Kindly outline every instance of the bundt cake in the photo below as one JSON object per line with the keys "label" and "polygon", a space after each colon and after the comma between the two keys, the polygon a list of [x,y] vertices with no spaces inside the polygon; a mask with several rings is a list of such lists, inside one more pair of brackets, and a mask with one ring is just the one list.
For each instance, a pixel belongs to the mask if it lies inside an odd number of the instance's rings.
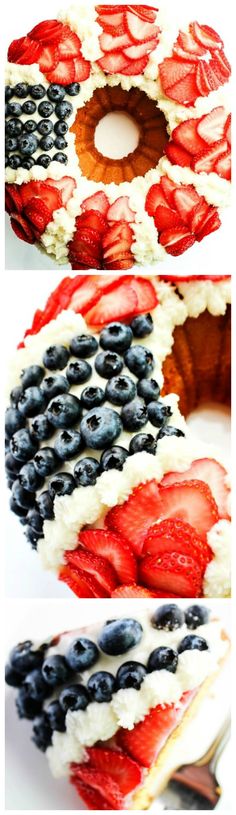
{"label": "bundt cake", "polygon": [[[222,706],[222,692],[212,692],[214,681],[228,656],[229,640],[221,622],[211,610],[200,604],[187,607],[186,602],[181,604],[150,605],[130,618],[115,615],[115,619],[49,637],[41,643],[27,640],[16,645],[11,651],[5,673],[7,684],[17,688],[16,705],[18,717],[31,720],[33,743],[46,754],[51,772],[57,778],[66,776],[88,809],[104,810],[146,810],[165,787],[172,774],[184,762],[199,759],[203,748],[206,716],[209,722],[208,740],[213,737],[209,720],[209,693],[211,697],[211,713],[219,723],[219,705]],[[228,690],[224,684],[224,696]]]}
{"label": "bundt cake", "polygon": [[[225,54],[223,41],[217,32],[207,24],[189,20],[189,15],[169,0],[161,0],[157,8],[145,5],[75,5],[62,11],[56,19],[43,21],[9,45],[6,78],[6,209],[17,237],[31,244],[35,243],[59,263],[70,263],[73,269],[130,269],[134,264],[146,265],[180,255],[221,226],[221,210],[230,203],[230,176],[231,122],[228,94],[230,66]],[[108,149],[104,139],[98,140],[98,125],[112,112],[130,117],[136,128],[136,143],[132,151],[125,137],[123,154],[114,155],[111,132]],[[122,131],[122,123],[119,117],[115,125]]]}
{"label": "bundt cake", "polygon": [[10,506],[25,527],[26,538],[39,553],[44,568],[54,571],[79,597],[186,596],[228,596],[230,589],[229,543],[230,521],[228,475],[218,449],[193,437],[184,419],[203,399],[228,404],[230,396],[230,278],[172,282],[155,277],[77,275],[63,279],[49,298],[43,311],[38,310],[10,365],[9,404],[6,413],[6,472],[11,493]]}

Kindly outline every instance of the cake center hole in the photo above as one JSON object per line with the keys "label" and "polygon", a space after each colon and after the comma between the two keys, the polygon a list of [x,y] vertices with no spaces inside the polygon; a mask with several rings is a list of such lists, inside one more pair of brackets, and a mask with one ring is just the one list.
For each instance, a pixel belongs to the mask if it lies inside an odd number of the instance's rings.
{"label": "cake center hole", "polygon": [[139,143],[140,131],[138,124],[130,115],[122,111],[113,111],[106,114],[99,122],[95,130],[94,140],[96,149],[105,157],[112,159],[121,159],[125,157],[136,149]]}

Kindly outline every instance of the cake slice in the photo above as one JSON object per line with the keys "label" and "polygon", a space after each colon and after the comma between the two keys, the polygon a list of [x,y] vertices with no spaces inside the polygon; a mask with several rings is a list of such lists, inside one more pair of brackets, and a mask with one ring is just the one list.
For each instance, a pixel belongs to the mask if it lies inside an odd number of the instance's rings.
{"label": "cake slice", "polygon": [[32,739],[36,746],[46,754],[52,774],[57,778],[65,774],[89,809],[146,809],[165,786],[173,768],[181,761],[181,742],[187,727],[191,733],[191,723],[210,689],[228,654],[229,640],[219,619],[200,603],[185,608],[169,603],[164,605],[150,605],[133,617],[121,617],[101,623],[61,634],[41,644],[28,641],[19,644],[11,651],[6,669],[6,683],[17,688],[16,705],[19,717],[32,720]]}

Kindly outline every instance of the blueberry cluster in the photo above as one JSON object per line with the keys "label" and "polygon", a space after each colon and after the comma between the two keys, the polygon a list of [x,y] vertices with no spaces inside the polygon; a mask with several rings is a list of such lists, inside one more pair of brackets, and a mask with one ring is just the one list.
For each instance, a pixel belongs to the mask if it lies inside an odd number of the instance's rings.
{"label": "blueberry cluster", "polygon": [[[68,130],[67,118],[71,116],[74,106],[65,98],[66,94],[71,97],[78,95],[80,91],[80,86],[77,82],[66,86],[58,84],[51,84],[46,88],[42,84],[32,85],[22,82],[13,86],[5,86],[5,100],[6,136],[5,145],[6,159],[5,164],[12,169],[24,168],[30,170],[34,164],[47,168],[52,160],[67,164],[66,149],[68,145],[65,137]],[[56,118],[55,124],[51,119],[53,113]],[[54,148],[56,153],[48,154]],[[34,155],[39,151],[38,156]]]}
{"label": "blueberry cluster", "polygon": [[[9,486],[12,491],[10,506],[26,526],[26,537],[35,549],[39,538],[43,536],[43,521],[54,519],[53,501],[56,495],[71,494],[76,486],[94,485],[98,476],[104,471],[115,468],[121,470],[127,457],[143,450],[155,455],[158,440],[168,434],[183,435],[182,431],[167,424],[171,416],[171,408],[159,400],[160,390],[158,383],[150,377],[154,366],[153,354],[142,344],[132,344],[133,339],[150,333],[153,327],[150,315],[137,316],[130,326],[115,322],[103,329],[100,335],[100,349],[97,339],[90,335],[82,335],[72,338],[69,348],[61,345],[51,346],[45,350],[41,365],[31,365],[21,374],[21,385],[14,388],[11,394],[11,405],[6,412],[6,443],[7,451],[5,463]],[[94,357],[94,369],[104,382],[104,387],[87,385],[92,375],[91,357]],[[123,429],[132,434],[128,449],[115,444]],[[100,459],[90,455],[78,458],[85,448],[102,452]],[[63,462],[77,459],[72,473],[63,471]],[[158,430],[156,436],[142,431],[148,421]],[[85,385],[78,398],[70,389],[78,385]],[[124,364],[132,376],[122,373]],[[47,489],[42,489],[47,478]]]}
{"label": "blueberry cluster", "polygon": [[[163,646],[157,648],[150,654],[146,665],[133,660],[125,661],[119,668],[116,675],[108,671],[98,670],[91,674],[87,682],[83,681],[81,674],[94,666],[98,662],[101,652],[111,657],[123,655],[139,644],[143,635],[143,628],[137,620],[130,618],[107,621],[98,637],[98,645],[85,637],[78,637],[72,642],[64,656],[57,654],[47,654],[48,646],[42,645],[40,649],[34,650],[31,641],[22,642],[11,651],[8,665],[5,670],[6,683],[18,689],[16,704],[19,717],[33,720],[33,740],[38,748],[44,752],[51,743],[53,731],[65,732],[66,727],[65,720],[67,711],[85,710],[90,702],[95,701],[99,703],[111,701],[113,694],[120,689],[132,688],[139,689],[147,673],[165,669],[175,674],[177,668],[179,654],[186,650],[208,650],[208,644],[204,638],[193,634],[185,636],[180,642],[177,651],[169,647]],[[209,618],[209,612],[205,607],[197,605],[191,606],[184,613],[176,604],[167,604],[158,608],[151,619],[153,627],[167,631],[172,631],[182,626],[185,622],[188,628],[193,629],[207,622]],[[48,698],[53,695],[53,700],[48,702]]]}

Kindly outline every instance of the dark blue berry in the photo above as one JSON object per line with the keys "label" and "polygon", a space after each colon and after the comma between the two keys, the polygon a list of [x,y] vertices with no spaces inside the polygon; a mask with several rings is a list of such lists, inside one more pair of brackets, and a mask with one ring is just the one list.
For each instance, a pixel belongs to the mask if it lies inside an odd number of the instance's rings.
{"label": "dark blue berry", "polygon": [[37,123],[37,129],[40,134],[40,135],[45,136],[49,135],[52,131],[53,129],[53,125],[51,121],[46,119],[39,120],[41,121]]}
{"label": "dark blue berry", "polygon": [[79,672],[87,669],[93,666],[97,661],[99,657],[99,652],[96,644],[92,641],[84,637],[79,637],[74,640],[70,646],[68,651],[66,655],[66,659],[70,667],[74,671]]}
{"label": "dark blue berry", "polygon": [[132,688],[139,689],[147,672],[145,666],[139,662],[133,661],[127,661],[121,665],[117,673],[116,680],[118,688]]}
{"label": "dark blue berry", "polygon": [[46,440],[50,438],[54,432],[54,429],[48,420],[45,414],[40,414],[33,418],[31,424],[30,429],[32,436],[40,441]]}
{"label": "dark blue berry", "polygon": [[44,409],[46,405],[46,401],[43,393],[39,386],[34,386],[27,387],[20,396],[18,402],[18,409],[23,416],[24,417],[32,417]]}
{"label": "dark blue berry", "polygon": [[177,605],[173,603],[166,603],[166,604],[159,606],[154,613],[151,621],[153,627],[159,629],[159,630],[172,631],[176,630],[184,624],[184,613],[181,608]]}
{"label": "dark blue berry", "polygon": [[5,432],[7,437],[10,438],[17,431],[23,427],[25,423],[24,418],[18,408],[12,407],[8,407],[5,413]]}
{"label": "dark blue berry", "polygon": [[42,672],[40,668],[37,668],[28,673],[24,681],[24,686],[27,690],[29,696],[37,701],[42,702],[48,695],[49,689],[42,675]]}
{"label": "dark blue berry", "polygon": [[21,116],[22,111],[22,107],[19,103],[15,102],[9,102],[7,105],[7,115],[12,116],[17,116],[15,117]]}
{"label": "dark blue berry", "polygon": [[[46,100],[45,100],[38,105],[38,114],[44,118],[49,118],[53,112],[54,108],[51,102]],[[32,97],[32,92],[31,95]]]}
{"label": "dark blue berry", "polygon": [[74,470],[74,476],[77,486],[82,486],[84,487],[89,486],[93,486],[96,482],[97,478],[100,473],[100,467],[99,462],[95,459],[91,457],[86,457],[79,460],[76,464]]}
{"label": "dark blue berry", "polygon": [[92,368],[90,364],[84,360],[77,360],[74,362],[70,362],[66,370],[66,376],[70,384],[81,384],[87,382],[91,376],[92,372]]}
{"label": "dark blue berry", "polygon": [[27,510],[19,506],[13,497],[12,495],[9,503],[11,511],[15,514],[20,518],[22,523],[27,523],[26,518],[27,514]]}
{"label": "dark blue berry", "polygon": [[55,140],[54,145],[59,151],[64,150],[68,145],[68,141],[67,143],[63,136],[57,136]]}
{"label": "dark blue berry", "polygon": [[111,350],[116,352],[121,353],[128,349],[132,343],[133,335],[132,331],[130,327],[122,323],[118,322],[113,322],[101,330],[100,343],[101,347],[105,350]]}
{"label": "dark blue berry", "polygon": [[78,335],[71,340],[70,347],[70,352],[75,356],[81,359],[84,359],[93,356],[96,352],[98,348],[98,343],[95,337],[88,335]]}
{"label": "dark blue berry", "polygon": [[64,461],[69,460],[73,458],[80,453],[83,447],[83,444],[80,432],[73,429],[65,429],[60,431],[57,435],[55,440],[54,447],[56,453],[59,458]]}
{"label": "dark blue berry", "polygon": [[136,397],[128,403],[124,405],[121,412],[121,416],[122,420],[125,430],[132,432],[140,430],[147,423],[148,419],[147,409],[146,405],[144,401],[138,397]]}
{"label": "dark blue berry", "polygon": [[37,495],[37,500],[36,504],[38,508],[41,517],[45,520],[51,520],[54,518],[53,503],[52,499],[48,491],[47,490],[43,492],[38,496]]}
{"label": "dark blue berry", "polygon": [[24,123],[24,132],[29,133],[30,133],[34,132],[37,128],[37,122],[35,122],[35,121],[30,119],[25,122]]}
{"label": "dark blue berry", "polygon": [[155,455],[157,446],[157,442],[155,438],[150,434],[140,433],[134,436],[133,436],[130,442],[129,449],[129,453],[132,455],[140,452],[145,451],[150,454]]}
{"label": "dark blue berry", "polygon": [[19,149],[22,155],[29,156],[33,155],[33,154],[37,149],[38,145],[38,141],[37,137],[33,134],[28,134],[22,133],[24,134],[20,136],[18,140]]}
{"label": "dark blue berry", "polygon": [[71,394],[61,394],[52,399],[49,403],[47,410],[47,417],[51,423],[56,428],[68,428],[77,422],[81,415],[82,409],[80,400],[75,396]]}
{"label": "dark blue berry", "polygon": [[15,137],[7,137],[5,143],[5,148],[8,153],[16,150],[18,145],[17,138]]}
{"label": "dark blue berry", "polygon": [[183,639],[178,646],[178,652],[179,654],[187,650],[191,650],[196,649],[201,651],[206,650],[208,650],[208,645],[205,639],[199,636],[195,635],[188,635],[183,638]]}
{"label": "dark blue berry", "polygon": [[130,348],[125,352],[124,357],[125,363],[131,372],[139,378],[147,377],[152,371],[154,367],[154,360],[152,352],[148,349],[141,345],[135,345]]}
{"label": "dark blue berry", "polygon": [[36,471],[38,475],[44,478],[49,475],[53,473],[58,465],[58,459],[56,453],[53,448],[49,447],[41,447],[34,457],[34,463]]}
{"label": "dark blue berry", "polygon": [[54,124],[54,130],[57,135],[62,136],[68,131],[68,126],[66,122],[62,120],[58,121]]}
{"label": "dark blue berry", "polygon": [[45,168],[47,168],[49,165],[51,161],[51,159],[48,155],[44,154],[42,154],[37,158],[36,163],[39,165]]}
{"label": "dark blue berry", "polygon": [[118,437],[122,431],[122,422],[118,413],[117,413],[111,409],[103,407],[98,407],[91,410],[82,418],[80,428],[83,439],[86,445],[92,449],[103,449],[109,447]]}
{"label": "dark blue berry", "polygon": [[39,144],[40,149],[43,150],[47,151],[51,150],[54,144],[54,139],[49,135],[45,135],[47,136],[44,136],[40,139]]}
{"label": "dark blue berry", "polygon": [[31,100],[27,100],[27,101],[23,103],[22,108],[22,112],[26,114],[33,114],[36,110],[36,106],[35,102]]}
{"label": "dark blue berry", "polygon": [[29,509],[34,506],[34,497],[35,499],[34,493],[25,489],[22,486],[18,478],[14,483],[12,487],[12,495],[17,504],[24,509]]}
{"label": "dark blue berry", "polygon": [[33,457],[36,452],[38,448],[37,441],[32,438],[29,431],[23,427],[15,433],[11,439],[10,446],[10,450],[14,457],[20,461],[24,462],[28,460]]}
{"label": "dark blue berry", "polygon": [[69,360],[70,354],[68,350],[65,346],[61,345],[54,345],[49,347],[48,347],[44,353],[43,358],[43,362],[46,368],[53,371],[58,369],[60,370],[64,369],[67,364],[68,360]]}
{"label": "dark blue berry", "polygon": [[42,531],[43,527],[43,520],[38,511],[34,508],[30,510],[29,510],[27,514],[27,521],[29,525],[36,533],[40,533]]}
{"label": "dark blue berry", "polygon": [[52,730],[47,715],[44,710],[34,721],[32,730],[33,734],[32,736],[32,740],[35,744],[41,751],[45,752],[47,748],[51,745],[52,735]]}
{"label": "dark blue berry", "polygon": [[23,127],[23,125],[21,121],[13,118],[6,122],[6,133],[10,136],[18,136],[22,133]]}
{"label": "dark blue berry", "polygon": [[66,101],[62,101],[57,103],[55,107],[55,111],[56,115],[60,120],[63,119],[63,120],[69,117],[73,112],[73,105],[70,103]]}
{"label": "dark blue berry", "polygon": [[171,436],[173,435],[179,437],[184,437],[185,435],[183,431],[178,428],[173,427],[169,425],[164,425],[160,430],[157,436],[158,440],[164,437],[165,436]]}
{"label": "dark blue berry", "polygon": [[19,718],[24,718],[32,720],[40,713],[41,709],[41,702],[31,698],[28,693],[27,689],[23,684],[20,688],[16,698],[16,706]]}
{"label": "dark blue berry", "polygon": [[23,642],[19,643],[11,650],[10,657],[10,663],[13,668],[19,673],[25,675],[36,668],[40,667],[42,664],[44,656],[44,650],[43,648],[36,650],[33,647],[32,641],[28,640]]}
{"label": "dark blue berry", "polygon": [[41,532],[36,532],[31,526],[27,525],[25,527],[24,533],[27,540],[30,544],[33,550],[37,550],[38,544],[38,540],[43,537],[43,533]]}
{"label": "dark blue berry", "polygon": [[87,687],[93,699],[99,703],[106,702],[111,702],[112,696],[116,689],[116,684],[114,676],[110,673],[106,671],[98,671],[90,676]]}
{"label": "dark blue berry", "polygon": [[65,714],[69,710],[85,710],[88,705],[90,701],[90,697],[89,693],[86,688],[81,684],[75,684],[67,687],[62,690],[59,697],[60,704]]}
{"label": "dark blue berry", "polygon": [[44,479],[40,477],[36,470],[35,465],[33,461],[30,461],[24,464],[19,473],[19,481],[21,485],[25,490],[29,490],[30,492],[34,492],[38,489],[43,485]]}
{"label": "dark blue berry", "polygon": [[124,448],[119,446],[114,446],[106,451],[105,450],[101,457],[100,464],[101,470],[104,471],[112,469],[122,470],[125,462],[128,455],[128,451]]}
{"label": "dark blue berry", "polygon": [[115,352],[109,351],[104,351],[97,354],[95,361],[95,368],[97,372],[101,377],[109,379],[112,377],[120,374],[123,367],[123,360],[121,356]]}
{"label": "dark blue berry", "polygon": [[34,163],[34,161],[33,159],[29,157],[30,158],[22,160],[21,164],[22,168],[29,170],[33,167]]}
{"label": "dark blue berry", "polygon": [[47,90],[47,95],[51,102],[58,102],[64,99],[64,98],[66,91],[65,87],[61,85],[57,84],[50,84]]}
{"label": "dark blue berry", "polygon": [[17,83],[15,86],[14,91],[14,95],[18,98],[26,98],[28,94],[29,90],[29,87],[27,83]]}
{"label": "dark blue berry", "polygon": [[153,332],[153,321],[150,313],[147,314],[142,314],[138,315],[132,320],[131,325],[132,330],[135,337],[141,338],[146,336]]}
{"label": "dark blue berry", "polygon": [[17,406],[19,397],[22,392],[22,386],[16,386],[11,392],[10,397],[12,405],[15,407]]}
{"label": "dark blue berry", "polygon": [[68,159],[66,155],[61,152],[58,152],[52,156],[52,161],[58,161],[59,163],[66,164],[68,163]]}
{"label": "dark blue berry", "polygon": [[66,495],[70,495],[76,487],[76,483],[73,477],[70,473],[61,472],[51,477],[48,483],[48,487],[49,493],[53,500],[56,495],[61,496]]}
{"label": "dark blue berry", "polygon": [[49,724],[53,732],[55,730],[61,732],[65,732],[66,728],[65,721],[65,714],[58,700],[55,699],[50,703],[46,709],[46,714],[48,718]]}
{"label": "dark blue berry", "polygon": [[147,408],[148,412],[148,416],[149,420],[155,427],[162,428],[169,420],[172,414],[172,410],[170,406],[159,402],[153,401],[149,403]]}
{"label": "dark blue berry", "polygon": [[11,476],[15,475],[16,476],[21,468],[21,462],[17,461],[12,455],[11,453],[7,453],[6,457],[5,458],[5,468],[7,473]]}
{"label": "dark blue berry", "polygon": [[5,667],[5,682],[9,685],[13,687],[19,687],[21,686],[24,679],[23,675],[19,673],[17,673],[8,663]]}
{"label": "dark blue berry", "polygon": [[113,377],[107,382],[105,391],[106,397],[111,403],[119,406],[125,404],[130,401],[135,397],[136,393],[136,386],[134,381],[130,377],[123,375]]}
{"label": "dark blue berry", "polygon": [[178,654],[174,649],[167,647],[162,646],[155,649],[150,655],[148,660],[147,667],[148,672],[151,672],[161,670],[166,670],[172,673],[175,673],[177,668],[178,662]]}
{"label": "dark blue berry", "polygon": [[194,604],[186,609],[185,614],[185,620],[186,624],[189,629],[194,630],[199,626],[203,625],[208,623],[209,617],[209,610],[205,606]]}
{"label": "dark blue berry", "polygon": [[97,386],[97,387],[88,386],[82,391],[80,395],[81,401],[82,406],[88,410],[98,406],[102,404],[105,400],[105,393],[103,389]]}
{"label": "dark blue berry", "polygon": [[11,155],[8,160],[8,166],[12,169],[18,169],[21,165],[21,157],[18,155],[14,155]]}
{"label": "dark blue berry", "polygon": [[30,87],[30,96],[34,99],[41,99],[45,96],[46,92],[46,88],[42,85],[41,84],[37,84]]}
{"label": "dark blue berry", "polygon": [[69,390],[69,386],[68,379],[64,376],[60,374],[56,375],[46,376],[41,385],[41,389],[43,393],[49,402],[53,398],[63,393],[65,393]]}
{"label": "dark blue berry", "polygon": [[156,380],[152,379],[142,379],[138,381],[137,389],[138,395],[144,399],[147,404],[151,402],[159,399],[160,393],[160,388]]}
{"label": "dark blue berry", "polygon": [[44,661],[42,667],[42,674],[45,681],[47,683],[52,687],[54,687],[67,681],[70,674],[70,670],[66,660],[63,656],[57,655],[49,655]]}
{"label": "dark blue berry", "polygon": [[142,637],[143,631],[141,624],[137,620],[129,618],[124,618],[107,623],[100,633],[98,640],[98,644],[102,651],[109,655],[115,656],[125,653],[130,649],[139,643]]}
{"label": "dark blue berry", "polygon": [[80,91],[80,84],[76,82],[72,83],[70,83],[70,84],[66,86],[66,91],[68,95],[73,96],[78,95]]}
{"label": "dark blue berry", "polygon": [[9,101],[14,94],[14,90],[11,86],[7,85],[6,87],[5,85],[5,101]]}

